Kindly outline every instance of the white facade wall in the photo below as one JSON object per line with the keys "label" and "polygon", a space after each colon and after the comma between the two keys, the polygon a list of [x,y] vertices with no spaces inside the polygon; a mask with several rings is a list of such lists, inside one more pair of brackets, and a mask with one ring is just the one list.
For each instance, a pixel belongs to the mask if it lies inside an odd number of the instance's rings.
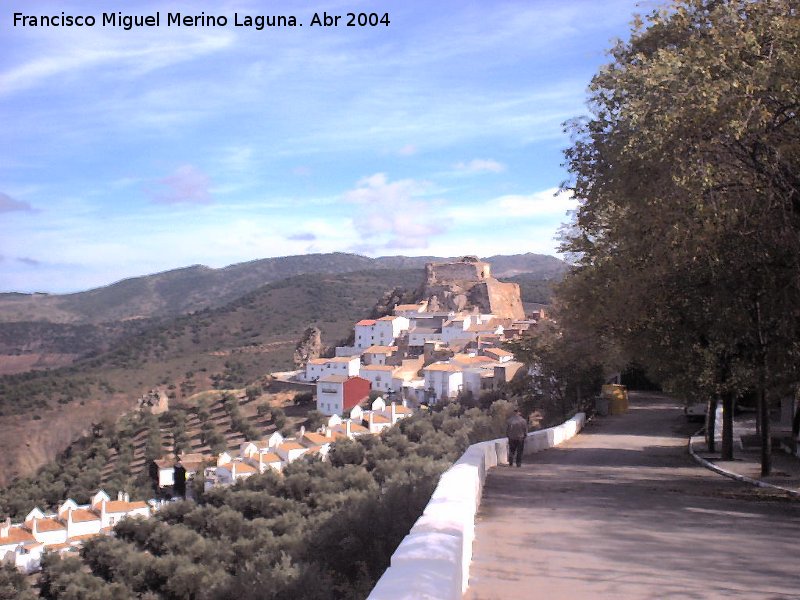
{"label": "white facade wall", "polygon": [[99,533],[102,527],[102,522],[99,516],[96,520],[76,522],[74,521],[68,523],[67,536],[70,538],[83,535],[95,534]]}
{"label": "white facade wall", "polygon": [[367,366],[361,368],[359,376],[370,381],[372,389],[378,391],[385,392],[392,388],[393,376],[394,368],[384,368],[386,367],[375,368]]}
{"label": "white facade wall", "polygon": [[65,543],[67,540],[67,531],[65,527],[63,528],[50,531],[34,531],[33,534],[36,541],[48,545]]}
{"label": "white facade wall", "polygon": [[171,486],[174,485],[174,466],[169,468],[159,468],[158,473],[158,483],[159,487]]}
{"label": "white facade wall", "polygon": [[322,380],[318,380],[316,386],[317,410],[326,415],[342,414],[343,410],[343,406],[344,402],[343,397],[344,387],[342,382],[329,382]]}
{"label": "white facade wall", "polygon": [[347,357],[337,357],[327,360],[323,363],[318,361],[310,362],[306,365],[306,370],[305,377],[306,381],[314,381],[318,379],[332,375],[353,376],[357,375],[360,367],[360,361],[359,356],[351,356]]}
{"label": "white facade wall", "polygon": [[487,372],[493,376],[494,371],[493,368],[489,370],[478,368],[471,369],[465,369],[463,372],[463,389],[472,392],[476,397],[482,392],[482,383],[485,379]]}
{"label": "white facade wall", "polygon": [[455,340],[474,339],[475,335],[466,331],[469,326],[473,323],[473,317],[468,315],[451,321],[442,327],[442,340],[447,343],[449,343]]}
{"label": "white facade wall", "polygon": [[283,445],[276,448],[277,454],[287,463],[291,462],[295,460],[307,452],[309,448],[288,448]]}
{"label": "white facade wall", "polygon": [[435,392],[437,401],[440,401],[446,398],[453,398],[457,396],[459,389],[463,384],[463,372],[459,371],[448,371],[428,370],[424,370],[425,376],[425,382],[424,389],[427,390],[433,388]]}
{"label": "white facade wall", "polygon": [[374,345],[378,345],[375,341],[375,324],[364,325],[360,324],[356,324],[354,328],[355,332],[355,337],[354,346],[362,351],[367,348]]}
{"label": "white facade wall", "polygon": [[441,333],[437,333],[426,331],[418,332],[414,330],[409,332],[409,346],[424,346],[426,341],[441,341],[443,338]]}
{"label": "white facade wall", "polygon": [[378,340],[375,345],[392,346],[396,338],[404,332],[409,330],[410,320],[402,316],[395,316],[393,317],[385,317],[377,320],[374,329],[374,337]]}

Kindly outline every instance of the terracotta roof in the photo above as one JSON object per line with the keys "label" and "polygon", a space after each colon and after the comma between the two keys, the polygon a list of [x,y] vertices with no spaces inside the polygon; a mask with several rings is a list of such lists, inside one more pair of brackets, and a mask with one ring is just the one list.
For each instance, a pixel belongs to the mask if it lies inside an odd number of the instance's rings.
{"label": "terracotta roof", "polygon": [[487,354],[492,354],[498,357],[502,357],[513,356],[513,353],[499,348],[491,348],[483,350]]}
{"label": "terracotta roof", "polygon": [[458,372],[462,370],[456,365],[451,364],[447,363],[435,363],[423,368],[423,370],[435,371],[448,372]]}
{"label": "terracotta roof", "polygon": [[257,469],[249,464],[242,462],[231,463],[235,466],[237,472],[252,473],[256,473]]}
{"label": "terracotta roof", "polygon": [[378,321],[392,321],[397,319],[400,318],[400,317],[392,315],[388,315],[378,319]]}
{"label": "terracotta roof", "polygon": [[146,502],[142,501],[127,502],[123,501],[111,501],[106,503],[106,512],[112,513],[128,512],[136,509],[147,508]]}
{"label": "terracotta roof", "polygon": [[99,521],[100,519],[99,515],[91,511],[84,509],[79,509],[72,510],[72,518],[73,522],[80,522]]}
{"label": "terracotta roof", "polygon": [[[38,532],[44,532],[57,531],[66,529],[65,525],[52,518],[44,518],[42,519],[38,519],[36,524]],[[33,521],[25,521],[25,526],[32,531]]]}
{"label": "terracotta roof", "polygon": [[497,329],[498,325],[486,324],[481,324],[479,325],[472,325],[467,328],[467,331],[472,332],[493,332]]}
{"label": "terracotta roof", "polygon": [[456,354],[452,359],[452,361],[458,363],[466,365],[470,365],[482,363],[491,363],[496,362],[495,359],[489,357],[483,356],[471,356],[463,354]]}
{"label": "terracotta roof", "polygon": [[395,346],[387,346],[373,345],[365,350],[364,353],[381,354],[389,354],[397,351],[399,347]]}
{"label": "terracotta roof", "polygon": [[[396,405],[395,408],[395,412],[398,414],[409,414],[413,413],[413,410],[406,406],[400,405]],[[387,410],[390,410],[390,407],[387,407]]]}
{"label": "terracotta roof", "polygon": [[31,533],[20,527],[11,526],[9,530],[9,535],[4,537],[0,537],[0,546],[35,541]]}
{"label": "terracotta roof", "polygon": [[315,445],[321,445],[330,442],[330,439],[323,435],[315,432],[306,432],[303,437],[311,443]]}
{"label": "terracotta roof", "polygon": [[341,357],[335,357],[327,359],[325,359],[329,362],[336,363],[348,363],[359,357],[355,356],[343,357],[345,356]]}
{"label": "terracotta roof", "polygon": [[265,453],[261,455],[261,459],[263,463],[281,462],[282,460],[277,454],[269,452],[270,453]]}
{"label": "terracotta roof", "polygon": [[400,304],[393,309],[396,311],[418,311],[422,306],[418,304]]}
{"label": "terracotta roof", "polygon": [[372,413],[372,422],[375,423],[379,424],[384,423],[391,423],[391,419],[381,414],[376,413]]}
{"label": "terracotta roof", "polygon": [[57,544],[49,544],[46,548],[50,551],[54,551],[58,552],[62,550],[70,549],[71,547],[69,543],[61,543]]}
{"label": "terracotta roof", "polygon": [[306,447],[296,442],[285,442],[277,448],[285,450],[306,449]]}
{"label": "terracotta roof", "polygon": [[348,377],[343,375],[329,375],[319,379],[318,382],[342,383],[347,381]]}
{"label": "terracotta roof", "polygon": [[367,365],[361,367],[361,370],[366,371],[393,371],[397,369],[397,366],[383,365]]}
{"label": "terracotta roof", "polygon": [[376,324],[375,320],[364,319],[356,323],[356,325],[365,326],[371,326]]}
{"label": "terracotta roof", "polygon": [[326,364],[328,361],[328,359],[322,358],[318,358],[314,359],[310,359],[307,364],[322,365]]}
{"label": "terracotta roof", "polygon": [[95,537],[102,534],[98,533],[92,533],[75,536],[68,538],[69,543],[77,542],[81,542]]}

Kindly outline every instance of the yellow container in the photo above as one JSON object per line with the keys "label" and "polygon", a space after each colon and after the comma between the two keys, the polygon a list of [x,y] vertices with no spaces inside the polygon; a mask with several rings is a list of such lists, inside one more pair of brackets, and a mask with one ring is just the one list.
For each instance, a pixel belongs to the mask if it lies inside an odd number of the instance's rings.
{"label": "yellow container", "polygon": [[629,407],[627,390],[625,386],[617,384],[607,384],[602,386],[601,395],[609,400],[609,411],[611,415],[621,414],[627,411]]}

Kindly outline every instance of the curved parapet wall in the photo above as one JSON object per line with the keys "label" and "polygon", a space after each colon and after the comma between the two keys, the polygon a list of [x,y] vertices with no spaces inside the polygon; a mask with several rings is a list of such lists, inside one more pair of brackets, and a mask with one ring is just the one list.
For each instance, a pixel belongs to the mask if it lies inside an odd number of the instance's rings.
{"label": "curved parapet wall", "polygon": [[[507,464],[507,440],[503,438],[471,445],[453,466],[442,475],[423,513],[392,555],[390,565],[369,595],[368,600],[460,600],[467,588],[475,529],[475,517],[480,503],[484,481],[489,469],[499,464]],[[526,455],[553,447],[571,438],[581,430],[585,422],[585,415],[581,412],[571,419],[555,427],[529,433],[525,445]]]}

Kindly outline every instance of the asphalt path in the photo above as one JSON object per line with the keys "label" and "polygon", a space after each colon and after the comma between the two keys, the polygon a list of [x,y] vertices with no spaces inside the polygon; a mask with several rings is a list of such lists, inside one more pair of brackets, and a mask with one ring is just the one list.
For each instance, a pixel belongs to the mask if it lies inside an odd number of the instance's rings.
{"label": "asphalt path", "polygon": [[593,419],[581,434],[561,446],[530,456],[520,469],[503,465],[489,471],[477,520],[467,600],[638,598],[726,598],[769,599],[800,598],[800,502],[731,480],[696,465],[687,453],[688,426],[676,401],[660,395],[633,394],[628,414]]}

